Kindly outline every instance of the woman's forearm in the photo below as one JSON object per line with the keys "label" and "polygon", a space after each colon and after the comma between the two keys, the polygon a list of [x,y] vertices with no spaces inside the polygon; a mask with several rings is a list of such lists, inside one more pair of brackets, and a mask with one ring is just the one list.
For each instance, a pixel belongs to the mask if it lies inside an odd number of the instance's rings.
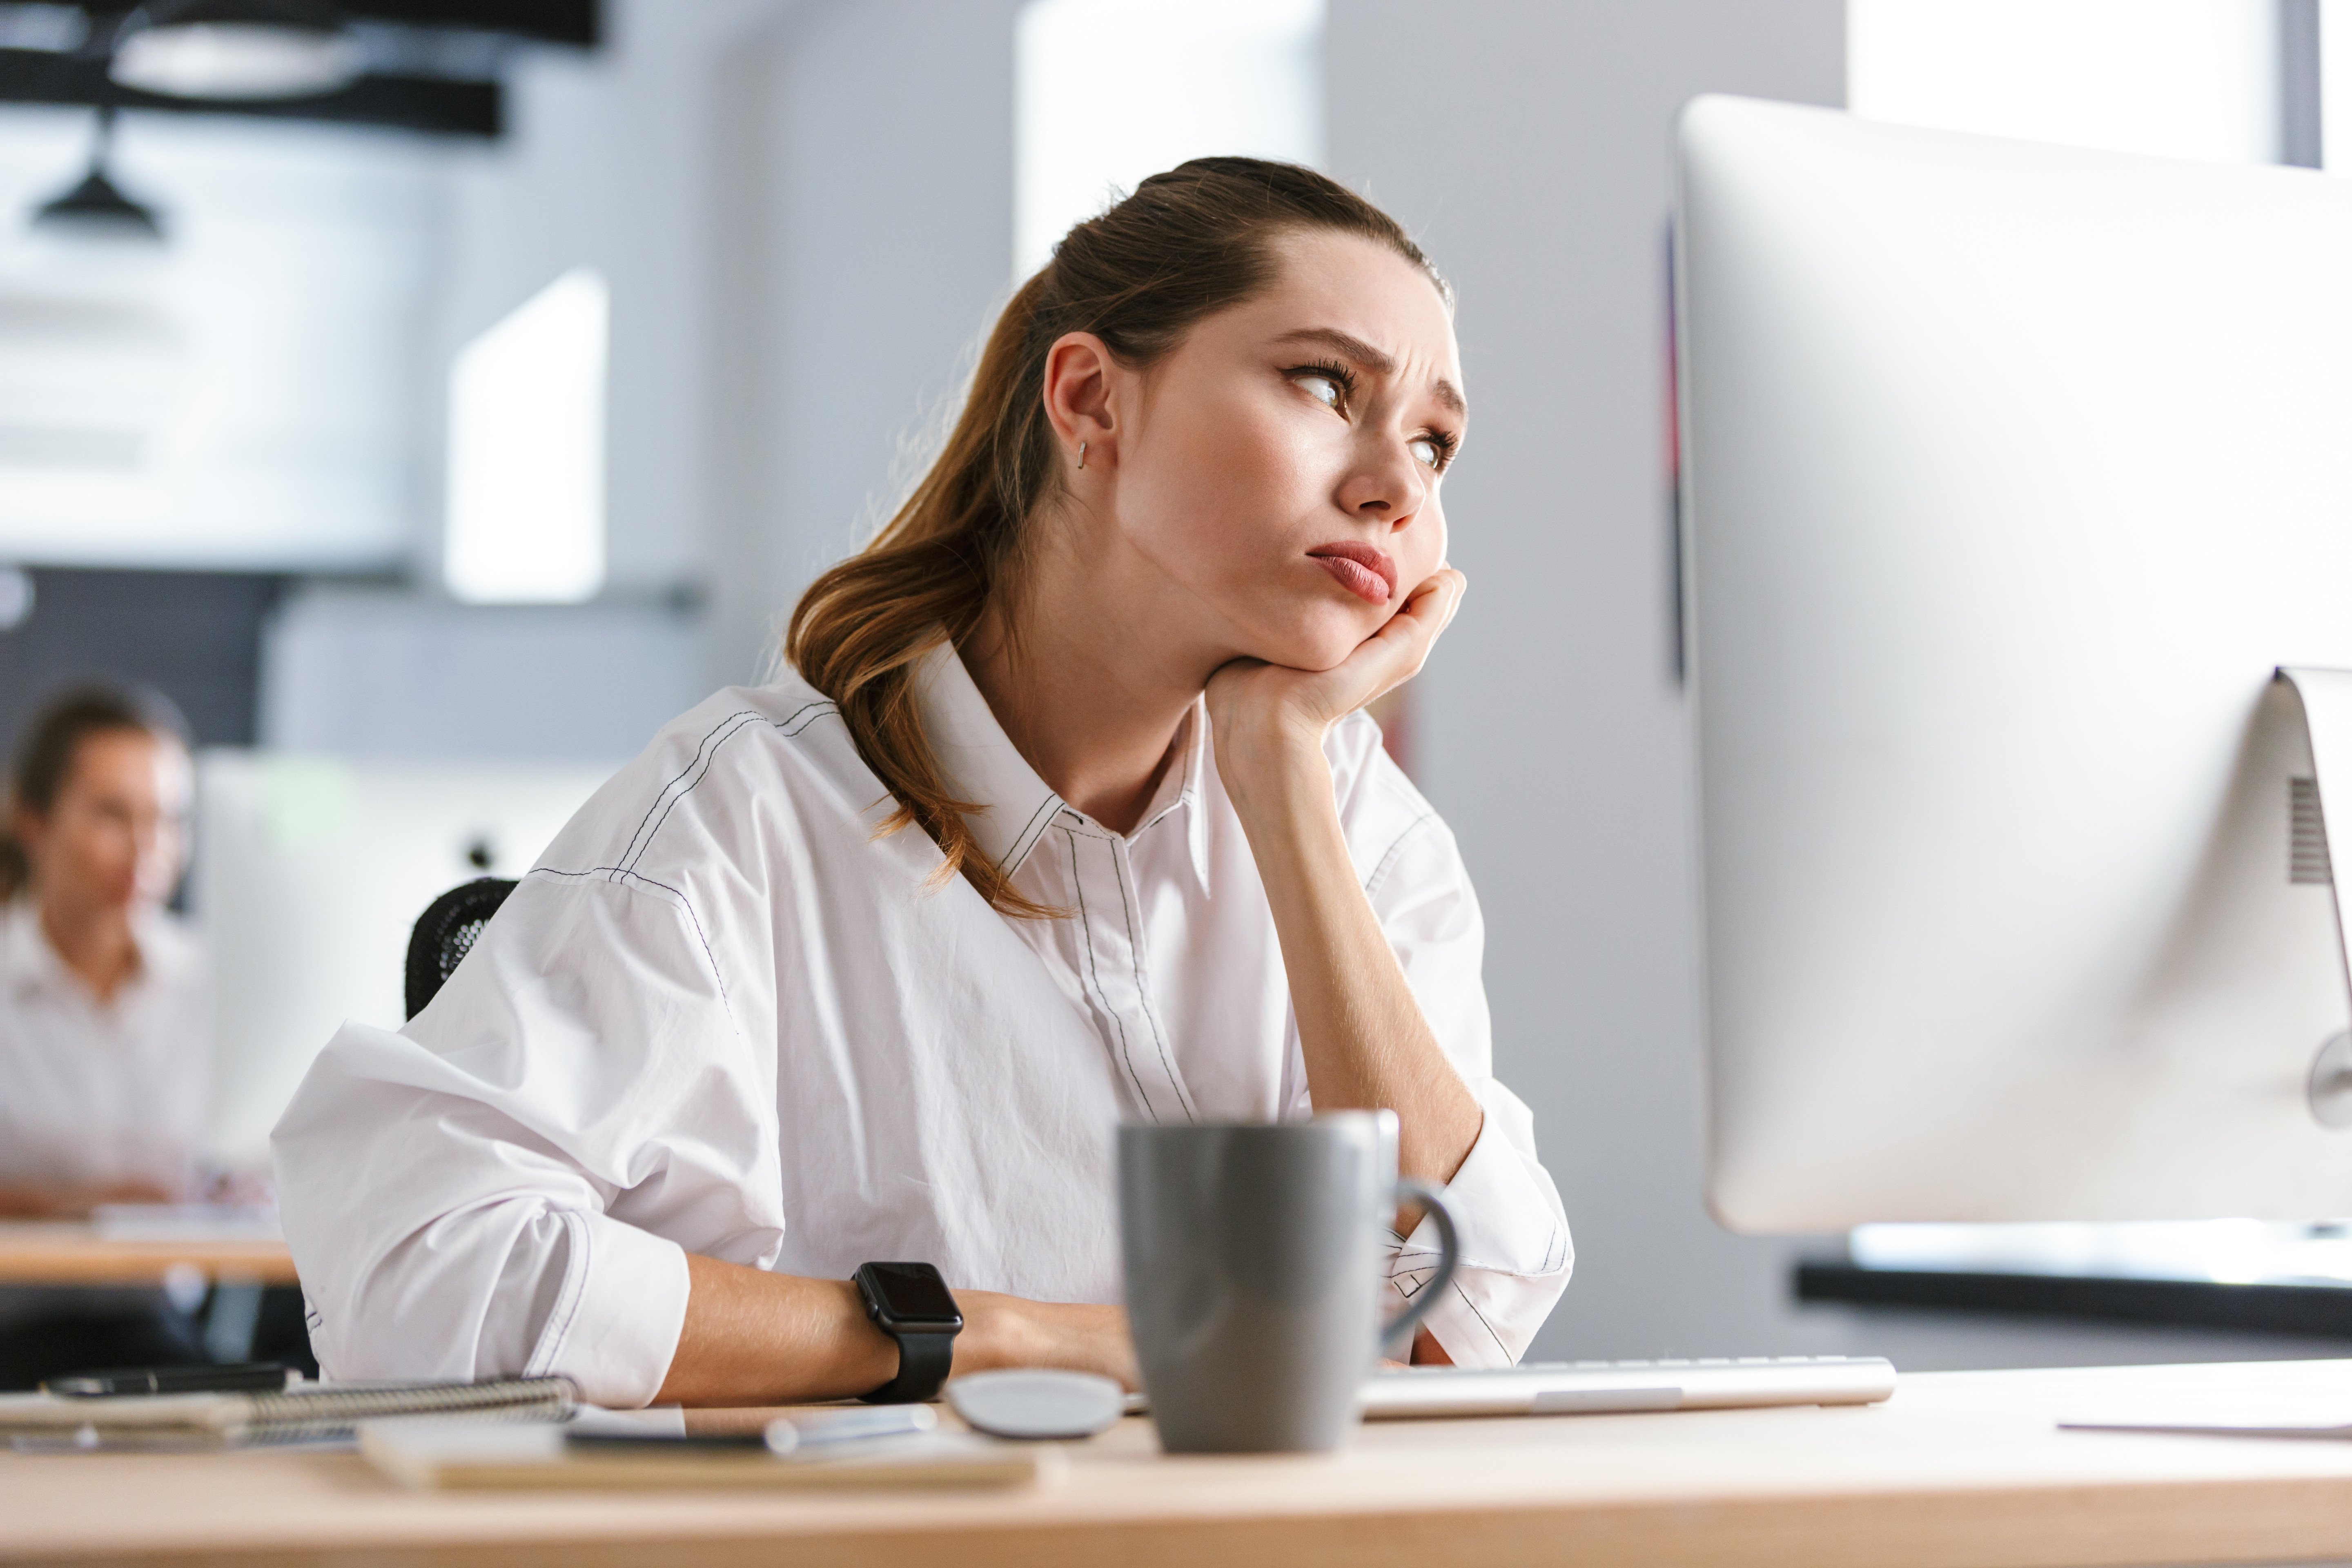
{"label": "woman's forearm", "polygon": [[1399,1162],[1402,1173],[1442,1184],[1458,1170],[1483,1126],[1483,1110],[1431,1032],[1356,874],[1337,810],[1329,770],[1319,744],[1302,734],[1231,735],[1234,755],[1218,758],[1267,893],[1285,964],[1313,1102],[1318,1109],[1393,1109],[1400,1121]]}
{"label": "woman's forearm", "polygon": [[[852,1283],[777,1274],[688,1254],[689,1290],[685,1323],[667,1373],[655,1404],[752,1405],[814,1402],[857,1396],[889,1382],[898,1372],[898,1345],[867,1319]],[[966,1323],[955,1344],[954,1373],[1005,1366],[1052,1366],[1102,1373],[1132,1388],[1139,1386],[1123,1310],[1118,1307],[1040,1303],[991,1292],[957,1290],[954,1295]]]}
{"label": "woman's forearm", "polygon": [[782,1275],[688,1254],[689,1291],[685,1320],[667,1376],[654,1401],[658,1404],[710,1405],[791,1404],[852,1397],[888,1383],[897,1372],[896,1344],[866,1318],[852,1283]]}

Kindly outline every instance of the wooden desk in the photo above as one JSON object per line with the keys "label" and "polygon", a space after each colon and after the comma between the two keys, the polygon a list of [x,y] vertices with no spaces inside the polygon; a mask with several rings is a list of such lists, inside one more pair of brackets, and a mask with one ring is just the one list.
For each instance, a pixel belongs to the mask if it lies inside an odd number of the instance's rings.
{"label": "wooden desk", "polygon": [[0,1222],[0,1286],[86,1286],[160,1284],[174,1268],[194,1268],[212,1280],[271,1285],[297,1283],[292,1261],[283,1242],[274,1240],[205,1238],[119,1240],[102,1238],[91,1225],[69,1223]]}
{"label": "wooden desk", "polygon": [[1162,1458],[1141,1419],[1073,1450],[1068,1478],[1056,1487],[1012,1495],[424,1494],[400,1492],[347,1453],[282,1451],[194,1456],[0,1456],[0,1561],[289,1565],[357,1563],[486,1568],[688,1562],[704,1568],[751,1563],[1153,1568],[1160,1564],[1527,1564],[1900,1565],[1907,1568],[2352,1560],[2352,1444],[2058,1432],[2054,1418],[2116,1410],[2119,1395],[2207,1404],[2216,1390],[2315,1391],[2352,1409],[2352,1362],[2219,1367],[1944,1374],[1913,1377],[1885,1406],[1371,1425],[1339,1457]]}

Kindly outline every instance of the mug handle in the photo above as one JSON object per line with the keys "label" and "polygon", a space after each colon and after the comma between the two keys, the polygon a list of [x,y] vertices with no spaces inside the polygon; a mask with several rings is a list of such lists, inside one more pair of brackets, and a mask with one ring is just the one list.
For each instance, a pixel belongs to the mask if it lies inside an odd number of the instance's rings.
{"label": "mug handle", "polygon": [[1441,1258],[1435,1271],[1411,1300],[1383,1325],[1379,1342],[1383,1349],[1417,1326],[1439,1299],[1440,1292],[1450,1282],[1458,1266],[1460,1251],[1457,1227],[1441,1191],[1432,1184],[1409,1176],[1396,1182],[1393,1199],[1401,1204],[1406,1200],[1421,1205],[1436,1223],[1441,1241]]}

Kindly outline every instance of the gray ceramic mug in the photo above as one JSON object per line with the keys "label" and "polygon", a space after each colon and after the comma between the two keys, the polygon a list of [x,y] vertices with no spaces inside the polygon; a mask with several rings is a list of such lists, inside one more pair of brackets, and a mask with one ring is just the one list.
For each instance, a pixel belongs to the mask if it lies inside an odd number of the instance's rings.
{"label": "gray ceramic mug", "polygon": [[[1127,1303],[1147,1394],[1164,1449],[1172,1452],[1318,1451],[1336,1448],[1358,1417],[1361,1387],[1381,1346],[1406,1334],[1434,1302],[1459,1261],[1454,1222],[1440,1194],[1424,1183],[1397,1179],[1393,1113],[1347,1110],[1292,1124],[1124,1125],[1118,1134],[1119,1194]],[[1383,1324],[1380,1320],[1382,1242],[1396,1205],[1406,1200],[1427,1206],[1443,1238],[1442,1262],[1411,1304]]]}

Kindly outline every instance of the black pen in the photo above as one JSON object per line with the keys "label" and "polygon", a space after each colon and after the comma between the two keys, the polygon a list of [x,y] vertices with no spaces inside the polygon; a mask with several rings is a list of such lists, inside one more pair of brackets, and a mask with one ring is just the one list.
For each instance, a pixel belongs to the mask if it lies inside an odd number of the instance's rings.
{"label": "black pen", "polygon": [[236,1392],[283,1392],[293,1384],[295,1373],[278,1363],[239,1363],[103,1371],[53,1378],[41,1384],[43,1391],[55,1396],[81,1397]]}

